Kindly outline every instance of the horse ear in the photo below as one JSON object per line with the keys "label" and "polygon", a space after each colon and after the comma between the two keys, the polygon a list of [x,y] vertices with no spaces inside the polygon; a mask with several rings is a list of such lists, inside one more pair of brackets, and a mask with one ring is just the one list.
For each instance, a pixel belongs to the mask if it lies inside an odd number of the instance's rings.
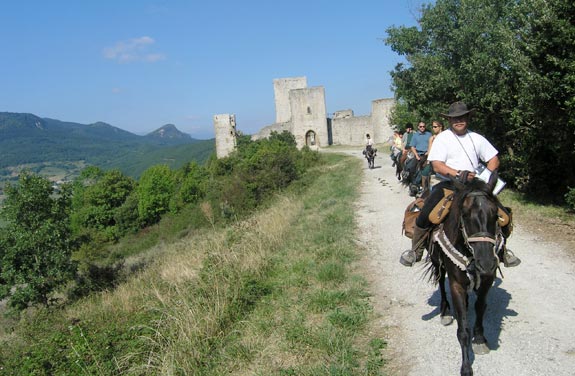
{"label": "horse ear", "polygon": [[487,183],[490,192],[493,192],[498,180],[498,171],[497,169],[493,171],[492,172]]}
{"label": "horse ear", "polygon": [[460,182],[459,179],[452,177],[450,177],[451,180],[454,186],[457,190],[463,190],[465,187],[464,183]]}

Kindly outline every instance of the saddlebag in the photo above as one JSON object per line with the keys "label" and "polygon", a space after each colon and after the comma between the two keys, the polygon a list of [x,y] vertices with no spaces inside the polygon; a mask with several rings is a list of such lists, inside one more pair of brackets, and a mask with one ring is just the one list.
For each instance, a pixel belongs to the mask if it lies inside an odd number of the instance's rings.
{"label": "saddlebag", "polygon": [[433,208],[428,217],[430,222],[436,225],[442,223],[445,218],[449,212],[453,201],[454,195],[454,191],[449,189],[443,188],[444,196],[437,205]]}
{"label": "saddlebag", "polygon": [[421,210],[423,207],[425,201],[421,198],[417,198],[412,202],[408,205],[405,211],[404,218],[402,226],[402,233],[407,237],[411,239],[413,237],[413,233],[416,220],[419,215]]}

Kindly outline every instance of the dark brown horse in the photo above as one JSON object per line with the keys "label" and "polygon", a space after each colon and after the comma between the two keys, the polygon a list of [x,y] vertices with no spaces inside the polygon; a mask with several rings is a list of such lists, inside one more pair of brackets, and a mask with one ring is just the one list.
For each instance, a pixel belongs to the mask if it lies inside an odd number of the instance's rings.
{"label": "dark brown horse", "polygon": [[374,162],[376,155],[377,151],[378,150],[370,146],[367,146],[365,150],[364,151],[365,158],[367,159],[368,164],[368,168],[371,169],[375,168]]}
{"label": "dark brown horse", "polygon": [[[462,353],[461,375],[473,375],[470,357],[471,347],[476,355],[486,354],[490,351],[484,334],[483,319],[486,308],[486,298],[495,278],[499,261],[496,253],[503,245],[504,240],[498,222],[498,199],[492,194],[497,178],[496,172],[491,175],[489,183],[476,179],[466,184],[457,183],[452,208],[445,221],[434,232],[430,240],[429,249],[431,264],[430,269],[432,277],[439,285],[441,296],[440,315],[442,324],[447,325],[452,322],[449,304],[446,297],[445,276],[448,276],[455,316],[458,325],[457,334]],[[472,335],[469,327],[468,314],[468,294],[471,290],[475,291],[477,298],[475,305],[476,319]]]}
{"label": "dark brown horse", "polygon": [[427,160],[427,156],[422,155],[418,161],[413,152],[409,151],[401,160],[399,166],[396,166],[396,175],[405,187],[408,187],[410,196],[415,197],[421,190],[421,170]]}

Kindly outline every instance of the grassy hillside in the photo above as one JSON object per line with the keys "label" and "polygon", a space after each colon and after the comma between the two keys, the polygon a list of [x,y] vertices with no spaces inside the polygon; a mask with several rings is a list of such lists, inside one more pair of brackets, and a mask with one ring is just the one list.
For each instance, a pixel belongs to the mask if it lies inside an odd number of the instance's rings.
{"label": "grassy hillside", "polygon": [[[168,239],[150,248],[144,247],[128,264],[139,265],[145,260],[154,260],[151,264],[114,290],[90,297],[62,310],[40,310],[30,313],[1,336],[0,367],[7,374],[102,374],[158,375],[163,374],[196,375],[242,374],[259,375],[378,375],[383,364],[380,351],[385,344],[381,333],[372,326],[373,315],[365,280],[355,272],[354,263],[363,254],[355,243],[354,203],[357,197],[361,171],[359,159],[328,154],[327,164],[314,169],[287,192],[277,196],[268,208],[230,227],[192,232],[180,231],[180,238],[174,241]],[[145,245],[149,235],[169,233],[170,221],[165,221],[139,239]],[[130,238],[132,248],[136,239]]]}

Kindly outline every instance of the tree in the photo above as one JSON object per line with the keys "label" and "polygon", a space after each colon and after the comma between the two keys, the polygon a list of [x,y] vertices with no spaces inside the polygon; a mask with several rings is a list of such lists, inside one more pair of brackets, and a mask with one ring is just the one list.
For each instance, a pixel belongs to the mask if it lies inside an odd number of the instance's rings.
{"label": "tree", "polygon": [[19,309],[24,309],[30,304],[39,303],[49,305],[52,293],[69,281],[74,276],[75,266],[70,258],[72,250],[69,221],[70,195],[70,188],[65,186],[58,195],[54,196],[54,190],[50,181],[42,177],[23,171],[20,176],[18,186],[8,185],[5,190],[6,196],[2,213],[7,225],[0,229],[0,247],[1,251],[0,266],[0,297],[10,297],[10,305]]}
{"label": "tree", "polygon": [[151,167],[145,171],[140,178],[137,190],[138,196],[138,211],[141,222],[145,225],[150,225],[156,223],[161,219],[161,215],[169,211],[169,206],[170,200],[174,192],[175,183],[173,174],[168,165],[157,165]]}
{"label": "tree", "polygon": [[178,210],[185,205],[196,203],[205,196],[207,187],[208,177],[208,173],[206,169],[195,162],[190,162],[180,169],[179,169],[175,175],[175,179],[177,183],[177,191],[172,200],[172,206],[174,210]]}
{"label": "tree", "polygon": [[521,190],[543,196],[563,197],[568,185],[575,185],[575,170],[560,166],[569,166],[575,155],[575,50],[566,46],[575,46],[575,4],[566,0],[438,0],[433,4],[422,7],[419,27],[392,27],[387,30],[386,42],[395,52],[406,57],[407,64],[398,64],[391,74],[396,97],[402,104],[402,113],[395,113],[394,123],[402,124],[402,115],[416,112],[422,118],[435,117],[453,101],[460,100],[477,109],[472,126],[491,139],[502,154],[502,172],[507,180]]}
{"label": "tree", "polygon": [[123,174],[116,169],[105,172],[97,168],[90,167],[82,172],[81,176],[77,180],[74,185],[74,191],[72,221],[75,233],[80,234],[92,230],[103,233],[106,240],[112,240],[122,235],[120,230],[116,225],[116,216],[120,208],[135,188],[136,183],[133,179]]}

